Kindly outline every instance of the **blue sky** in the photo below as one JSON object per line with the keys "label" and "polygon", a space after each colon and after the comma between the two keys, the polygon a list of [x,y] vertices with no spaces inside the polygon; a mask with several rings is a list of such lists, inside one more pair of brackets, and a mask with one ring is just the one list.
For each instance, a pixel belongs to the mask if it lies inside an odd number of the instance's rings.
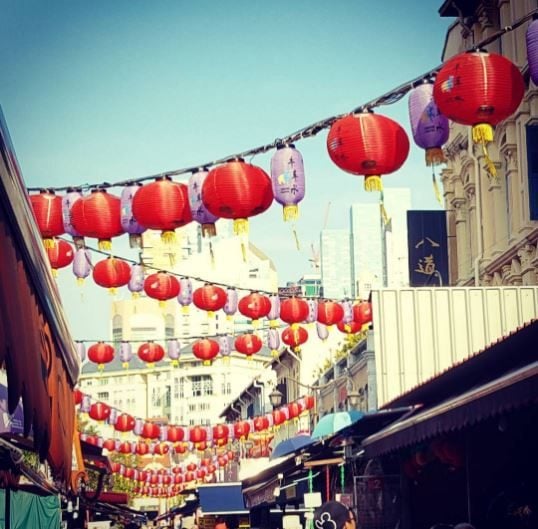
{"label": "blue sky", "polygon": [[[441,19],[437,12],[442,0],[424,0],[420,2],[351,0],[274,2],[246,1],[80,0],[0,0],[0,99],[27,186],[49,186],[123,180],[199,164],[269,142],[323,118],[348,111],[439,64],[446,31],[452,19]],[[304,156],[307,183],[306,197],[301,204],[298,230],[303,250],[298,253],[278,204],[252,221],[251,240],[275,261],[282,284],[309,272],[310,243],[317,242],[327,202],[331,201],[327,228],[347,228],[350,204],[375,199],[362,190],[362,178],[344,173],[331,163],[325,147],[326,131],[295,144]],[[423,152],[413,145],[408,161],[398,173],[385,177],[386,187],[411,187],[415,209],[437,209],[433,195],[430,170],[423,165]],[[105,317],[87,330],[85,313],[99,298],[86,287],[85,309],[72,289],[65,290],[65,304],[77,338],[82,333],[106,337],[109,332]],[[400,122],[409,131],[406,97],[400,103],[378,110]],[[268,171],[270,154],[255,157],[252,161]]]}

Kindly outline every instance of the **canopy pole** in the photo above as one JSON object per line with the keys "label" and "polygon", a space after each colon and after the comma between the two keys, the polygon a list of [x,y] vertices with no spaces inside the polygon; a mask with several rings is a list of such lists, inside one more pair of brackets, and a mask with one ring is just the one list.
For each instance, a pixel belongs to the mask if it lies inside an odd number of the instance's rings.
{"label": "canopy pole", "polygon": [[330,473],[329,466],[328,464],[325,468],[326,488],[326,501],[330,501]]}

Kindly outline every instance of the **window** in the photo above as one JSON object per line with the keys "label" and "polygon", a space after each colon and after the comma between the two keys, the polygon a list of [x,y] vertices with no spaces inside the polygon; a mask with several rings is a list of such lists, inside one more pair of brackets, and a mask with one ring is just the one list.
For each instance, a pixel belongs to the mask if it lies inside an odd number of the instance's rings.
{"label": "window", "polygon": [[200,375],[191,377],[192,389],[192,396],[196,397],[204,395],[213,395],[213,384],[212,377],[208,375]]}
{"label": "window", "polygon": [[109,396],[109,392],[98,392],[97,394],[97,398],[100,400],[108,400]]}
{"label": "window", "polygon": [[108,385],[109,381],[109,379],[107,378],[101,378],[98,380],[98,384],[101,385]]}
{"label": "window", "polygon": [[528,186],[529,208],[530,220],[538,220],[538,124],[528,124],[526,127],[526,140],[528,172]]}

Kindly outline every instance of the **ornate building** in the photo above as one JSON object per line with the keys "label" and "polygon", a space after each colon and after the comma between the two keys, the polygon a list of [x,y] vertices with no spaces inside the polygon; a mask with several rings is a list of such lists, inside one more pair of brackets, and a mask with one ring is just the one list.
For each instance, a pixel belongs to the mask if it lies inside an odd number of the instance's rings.
{"label": "ornate building", "polygon": [[[516,113],[496,127],[494,142],[488,144],[488,152],[497,169],[497,179],[489,178],[485,168],[486,162],[482,146],[471,143],[471,128],[452,123],[450,140],[446,147],[447,165],[442,174],[448,229],[451,285],[532,285],[538,283],[538,185],[538,125],[538,90],[529,78],[525,38],[528,22],[486,46],[487,50],[504,55],[521,68],[526,84],[525,96]],[[439,10],[441,15],[458,18],[448,31],[443,52],[443,61],[496,33],[538,7],[538,0],[489,0],[477,1],[447,0]]]}

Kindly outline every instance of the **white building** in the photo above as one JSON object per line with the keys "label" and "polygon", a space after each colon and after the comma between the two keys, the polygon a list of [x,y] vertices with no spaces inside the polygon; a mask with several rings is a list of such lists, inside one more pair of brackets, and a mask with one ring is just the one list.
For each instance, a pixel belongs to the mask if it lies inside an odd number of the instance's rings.
{"label": "white building", "polygon": [[352,289],[351,260],[350,234],[349,230],[339,229],[325,229],[321,231],[320,242],[320,260],[321,276],[323,288],[323,297],[330,299],[342,299],[353,295]]}

